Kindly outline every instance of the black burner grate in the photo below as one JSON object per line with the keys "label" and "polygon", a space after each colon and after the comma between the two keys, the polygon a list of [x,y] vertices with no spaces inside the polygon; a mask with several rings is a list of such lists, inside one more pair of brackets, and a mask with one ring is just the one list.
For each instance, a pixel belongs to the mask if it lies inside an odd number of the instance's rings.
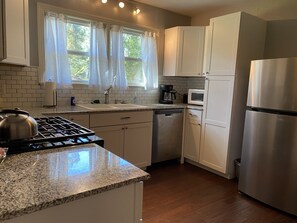
{"label": "black burner grate", "polygon": [[103,146],[103,140],[95,135],[94,131],[92,131],[84,127],[58,116],[53,117],[49,117],[35,118],[38,124],[38,135],[30,139],[22,140],[18,140],[10,141],[0,140],[0,147],[9,147],[8,154],[24,152],[46,149],[62,147],[74,145],[91,143],[93,142],[99,145]]}

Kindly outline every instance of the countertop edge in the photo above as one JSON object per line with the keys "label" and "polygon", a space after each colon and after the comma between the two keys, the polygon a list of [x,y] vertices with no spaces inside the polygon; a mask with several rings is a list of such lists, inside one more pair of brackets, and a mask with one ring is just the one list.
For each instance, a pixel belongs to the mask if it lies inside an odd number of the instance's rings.
{"label": "countertop edge", "polygon": [[150,179],[150,176],[151,175],[147,174],[143,176],[131,179],[117,183],[111,184],[107,186],[100,188],[98,188],[73,195],[64,198],[58,199],[52,201],[46,202],[40,204],[34,205],[12,212],[2,213],[2,215],[0,215],[0,221],[3,221],[11,219],[42,210],[52,207],[68,203],[77,200],[95,195],[109,191],[115,189],[130,185],[131,184],[139,182]]}

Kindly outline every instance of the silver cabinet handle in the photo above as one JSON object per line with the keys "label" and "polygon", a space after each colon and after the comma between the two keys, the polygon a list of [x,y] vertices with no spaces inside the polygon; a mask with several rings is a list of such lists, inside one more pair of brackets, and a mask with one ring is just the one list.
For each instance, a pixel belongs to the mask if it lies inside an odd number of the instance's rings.
{"label": "silver cabinet handle", "polygon": [[198,116],[191,113],[189,113],[189,115],[194,117],[198,117]]}
{"label": "silver cabinet handle", "polygon": [[132,117],[122,117],[119,119],[123,120],[130,119]]}

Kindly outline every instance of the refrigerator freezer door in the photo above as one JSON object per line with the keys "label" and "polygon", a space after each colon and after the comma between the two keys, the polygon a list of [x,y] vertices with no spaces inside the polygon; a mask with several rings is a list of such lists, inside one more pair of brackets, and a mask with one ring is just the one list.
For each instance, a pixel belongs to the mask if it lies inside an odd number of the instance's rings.
{"label": "refrigerator freezer door", "polygon": [[297,196],[297,139],[296,135],[297,131],[297,117],[251,111],[247,111],[245,123],[243,147],[241,161],[239,184],[239,190],[244,193],[261,201],[272,206],[292,214],[297,215],[297,204],[296,200]]}
{"label": "refrigerator freezer door", "polygon": [[286,58],[276,59],[260,60],[252,61],[251,66],[249,86],[249,91],[247,105],[253,107],[279,110],[284,111],[297,111],[297,57],[293,58]]}

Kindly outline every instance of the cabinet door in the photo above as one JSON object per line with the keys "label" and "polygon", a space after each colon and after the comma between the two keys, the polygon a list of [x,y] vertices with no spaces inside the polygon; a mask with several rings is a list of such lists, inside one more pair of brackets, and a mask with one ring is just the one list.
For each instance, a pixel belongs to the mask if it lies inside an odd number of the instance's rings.
{"label": "cabinet door", "polygon": [[28,4],[28,0],[5,0],[5,18],[6,30],[5,34],[6,38],[6,54],[7,58],[1,62],[8,63],[20,65],[29,65],[29,23]]}
{"label": "cabinet door", "polygon": [[139,167],[145,167],[151,165],[151,161],[152,141],[152,123],[143,123],[139,124],[133,124],[127,125],[125,129],[124,148],[124,159]]}
{"label": "cabinet door", "polygon": [[200,151],[200,157],[199,162],[204,165],[220,172],[226,173],[226,167],[228,148],[228,140],[229,136],[230,122],[232,103],[234,83],[234,76],[211,76],[206,78],[205,105],[203,115],[202,138],[201,146]]}
{"label": "cabinet door", "polygon": [[184,147],[184,157],[196,162],[199,162],[200,143],[201,133],[201,111],[189,110],[188,109],[186,116],[185,130]]}
{"label": "cabinet door", "polygon": [[224,16],[218,17],[211,19],[209,29],[207,35],[208,40],[205,42],[209,45],[207,47],[210,52],[205,59],[207,60],[205,65],[207,65],[206,72],[209,72],[209,75],[235,75],[237,51],[239,36],[240,21],[241,13],[235,13]]}
{"label": "cabinet door", "polygon": [[124,126],[111,126],[107,127],[99,127],[91,129],[94,130],[96,135],[104,139],[104,148],[117,155],[123,158],[124,156],[123,143],[124,145]]}
{"label": "cabinet door", "polygon": [[164,55],[164,59],[163,76],[175,76],[176,74],[177,53],[178,33],[178,28],[180,27],[174,27],[165,30],[165,38]]}
{"label": "cabinet door", "polygon": [[177,76],[201,76],[202,74],[203,57],[205,28],[203,27],[180,27],[179,31],[178,54],[178,60],[177,58],[178,63]]}

